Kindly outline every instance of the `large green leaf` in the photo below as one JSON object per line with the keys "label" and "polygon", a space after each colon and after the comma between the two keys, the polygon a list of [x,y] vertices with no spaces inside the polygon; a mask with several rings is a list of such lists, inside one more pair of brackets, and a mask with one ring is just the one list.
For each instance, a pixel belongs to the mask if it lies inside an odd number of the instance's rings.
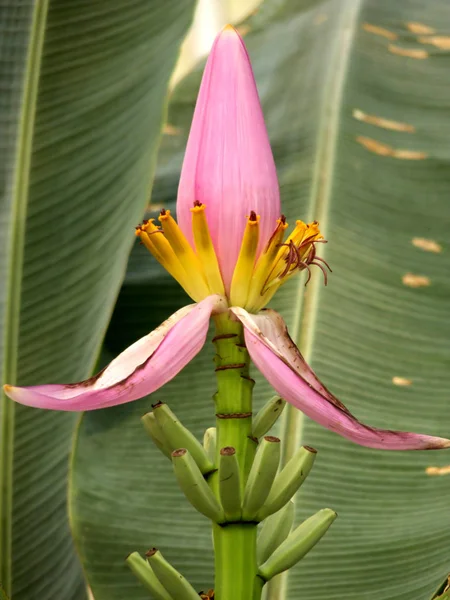
{"label": "large green leaf", "polygon": [[[0,6],[2,106],[0,229],[0,327],[2,331],[2,382],[25,384],[78,380],[92,371],[122,278],[133,238],[132,227],[139,219],[146,204],[153,175],[169,79],[193,12],[193,0],[181,3],[176,0],[122,0],[21,1],[8,0]],[[85,586],[71,540],[66,513],[67,463],[75,415],[26,409],[3,397],[1,406],[0,583],[15,600],[68,600],[85,597]]]}
{"label": "large green leaf", "polygon": [[[376,426],[405,429],[448,436],[449,340],[448,297],[449,252],[442,244],[448,239],[450,178],[448,164],[450,59],[449,52],[450,4],[436,0],[325,0],[321,1],[267,0],[248,24],[247,43],[261,94],[279,174],[284,209],[289,220],[319,218],[329,240],[325,255],[334,270],[326,289],[318,272],[304,295],[303,280],[284,287],[272,305],[284,314],[291,332],[322,379],[360,418]],[[299,519],[326,505],[336,509],[340,518],[317,548],[267,595],[270,600],[353,598],[372,600],[428,600],[448,571],[450,475],[432,476],[426,467],[450,463],[449,453],[375,451],[358,447],[289,410],[282,431],[286,455],[302,441],[319,448],[319,459],[298,500]],[[84,415],[79,428],[74,459],[72,508],[76,539],[97,600],[148,597],[123,566],[125,553],[155,545],[200,589],[209,587],[213,580],[209,524],[187,505],[172,478],[169,464],[148,442],[139,422],[140,415],[156,400],[168,401],[179,417],[199,435],[213,421],[211,344],[191,365],[155,396],[123,407]],[[107,339],[114,352],[147,331],[185,300],[182,294],[146,255],[134,254]],[[181,84],[172,99],[169,117],[172,135],[165,138],[153,197],[155,202],[173,200],[199,81],[198,72]],[[259,401],[271,393],[260,377],[256,388]]]}

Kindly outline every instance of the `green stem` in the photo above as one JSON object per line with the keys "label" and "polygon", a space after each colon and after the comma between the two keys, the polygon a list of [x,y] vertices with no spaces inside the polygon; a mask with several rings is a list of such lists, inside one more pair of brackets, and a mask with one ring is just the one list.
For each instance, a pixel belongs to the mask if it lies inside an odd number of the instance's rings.
{"label": "green stem", "polygon": [[[230,320],[228,313],[215,317],[216,331],[214,342],[216,349],[215,359],[218,390],[216,396],[217,458],[218,465],[220,449],[229,446],[235,448],[238,461],[241,485],[243,490],[256,447],[255,440],[251,438],[252,428],[252,391],[254,382],[249,375],[249,357],[244,341],[241,323]],[[260,594],[254,597],[257,567],[256,556],[256,523],[243,521],[214,526],[215,568],[215,600],[258,600]],[[211,484],[214,491],[218,494],[218,477],[216,473],[211,479]]]}
{"label": "green stem", "polygon": [[257,566],[256,561],[256,524],[242,522],[223,526],[215,525],[213,530],[215,551],[216,570],[215,593],[214,598],[218,600],[253,600]]}

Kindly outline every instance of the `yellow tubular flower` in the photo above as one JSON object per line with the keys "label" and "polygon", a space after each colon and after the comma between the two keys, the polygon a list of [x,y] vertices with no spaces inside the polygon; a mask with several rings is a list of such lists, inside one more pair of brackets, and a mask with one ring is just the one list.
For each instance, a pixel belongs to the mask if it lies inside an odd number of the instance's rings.
{"label": "yellow tubular flower", "polygon": [[165,237],[163,232],[153,224],[153,218],[136,228],[136,235],[139,236],[141,241],[162,266],[173,276],[194,300],[198,300],[190,287],[188,278],[183,268],[174,251]]}
{"label": "yellow tubular flower", "polygon": [[249,295],[247,301],[248,310],[253,310],[252,306],[259,306],[261,302],[261,298],[269,276],[272,270],[279,252],[281,244],[283,243],[284,233],[288,225],[284,216],[277,220],[277,225],[266,247],[258,260],[251,279]]}
{"label": "yellow tubular flower", "polygon": [[192,215],[192,228],[197,255],[202,265],[211,292],[216,294],[225,295],[225,290],[217,258],[216,253],[211,238],[208,225],[206,218],[205,211],[206,206],[197,201],[191,209]]}
{"label": "yellow tubular flower", "polygon": [[203,298],[210,294],[211,292],[206,280],[202,265],[191,246],[176,222],[171,215],[169,210],[163,209],[159,217],[165,236],[179,260],[185,271],[189,279],[191,288],[195,290],[196,295]]}
{"label": "yellow tubular flower", "polygon": [[320,268],[327,284],[326,266],[331,272],[328,263],[316,254],[316,242],[324,242],[317,221],[307,224],[299,220],[291,234],[283,241],[288,225],[283,214],[277,221],[276,227],[258,258],[258,247],[262,230],[259,215],[251,211],[242,235],[240,250],[232,274],[229,294],[226,290],[218,257],[206,216],[206,206],[196,200],[190,210],[193,244],[189,241],[168,210],[162,210],[159,219],[162,224],[162,229],[155,226],[152,219],[137,228],[137,234],[148,249],[194,300],[200,301],[212,294],[224,296],[230,305],[244,308],[248,311],[256,313],[266,306],[280,286],[297,273],[303,270],[308,270],[307,284],[311,275],[310,267],[314,265]]}
{"label": "yellow tubular flower", "polygon": [[230,293],[230,300],[232,305],[239,306],[245,306],[249,294],[252,278],[259,238],[259,228],[260,216],[251,211],[244,233],[240,251],[233,275]]}

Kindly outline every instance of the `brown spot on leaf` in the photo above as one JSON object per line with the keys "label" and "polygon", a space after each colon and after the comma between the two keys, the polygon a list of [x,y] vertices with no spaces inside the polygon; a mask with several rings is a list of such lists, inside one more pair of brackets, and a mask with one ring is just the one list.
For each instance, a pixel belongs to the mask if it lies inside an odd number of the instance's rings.
{"label": "brown spot on leaf", "polygon": [[163,130],[163,134],[171,136],[175,136],[181,134],[182,130],[168,123],[167,122],[164,126]]}
{"label": "brown spot on leaf", "polygon": [[320,25],[328,20],[328,15],[324,13],[319,13],[316,17],[315,16],[314,23],[316,26]]}
{"label": "brown spot on leaf", "polygon": [[442,252],[442,246],[434,240],[423,238],[417,237],[412,239],[412,244],[416,247],[421,248],[421,249],[429,252],[438,253]]}
{"label": "brown spot on leaf", "polygon": [[390,40],[395,40],[399,37],[396,33],[381,27],[368,23],[364,23],[362,27],[367,32],[380,36],[384,37]]}
{"label": "brown spot on leaf", "polygon": [[359,109],[353,109],[353,117],[358,120],[364,122],[386,129],[397,131],[402,131],[411,133],[415,131],[415,127],[414,126],[404,122],[400,122],[383,118],[378,116],[365,113]]}
{"label": "brown spot on leaf", "polygon": [[392,382],[394,385],[401,386],[410,386],[412,383],[412,381],[408,379],[401,377],[395,376],[392,378]]}
{"label": "brown spot on leaf", "polygon": [[423,37],[423,36],[418,38],[419,43],[432,45],[439,49],[444,50],[450,50],[450,36],[439,36]]}
{"label": "brown spot on leaf", "polygon": [[357,136],[356,141],[366,148],[369,151],[382,156],[387,156],[399,159],[408,160],[422,160],[427,158],[427,153],[420,151],[416,151],[404,149],[397,149],[392,147],[387,144],[378,141],[364,136]]}
{"label": "brown spot on leaf", "polygon": [[243,37],[249,33],[251,29],[251,27],[247,24],[243,24],[237,27],[236,28],[236,29],[241,36]]}
{"label": "brown spot on leaf", "polygon": [[393,44],[389,44],[388,51],[396,55],[417,59],[425,59],[429,57],[429,53],[425,50],[421,49],[401,47]]}
{"label": "brown spot on leaf", "polygon": [[450,473],[450,465],[442,467],[432,467],[434,466],[427,467],[425,471],[427,475],[434,476],[449,475]]}
{"label": "brown spot on leaf", "polygon": [[405,24],[410,32],[417,34],[431,34],[435,32],[436,31],[432,28],[424,24],[417,22],[409,22]]}
{"label": "brown spot on leaf", "polygon": [[408,274],[403,275],[402,280],[403,284],[413,288],[426,287],[430,285],[430,279],[426,276],[418,275],[410,273],[406,273]]}
{"label": "brown spot on leaf", "polygon": [[427,158],[427,153],[422,151],[418,151],[403,149],[394,149],[392,155],[394,158],[406,160],[423,160]]}

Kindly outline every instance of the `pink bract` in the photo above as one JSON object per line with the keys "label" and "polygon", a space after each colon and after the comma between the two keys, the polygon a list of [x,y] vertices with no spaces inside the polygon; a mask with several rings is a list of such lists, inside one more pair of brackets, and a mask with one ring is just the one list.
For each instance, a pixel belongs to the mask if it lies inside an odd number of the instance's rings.
{"label": "pink bract", "polygon": [[179,310],[152,332],[131,345],[108,365],[102,372],[88,380],[73,384],[40,385],[28,387],[5,386],[5,391],[10,398],[24,405],[47,409],[70,411],[82,411],[102,408],[130,402],[151,393],[169,381],[192,360],[204,345],[212,312],[222,310],[227,306],[220,296],[214,295],[208,297],[200,303],[186,306]]}
{"label": "pink bract", "polygon": [[231,308],[232,312],[237,316],[244,326],[246,344],[253,362],[281,397],[318,423],[361,446],[389,450],[414,450],[450,448],[450,441],[443,438],[406,432],[377,429],[363,424],[322,384],[303,358],[301,354],[289,336],[286,326],[281,316],[273,310],[265,310],[255,316],[240,308]]}
{"label": "pink bract", "polygon": [[274,229],[280,214],[279,188],[275,166],[251,65],[245,46],[240,35],[228,25],[216,39],[205,68],[188,141],[178,190],[177,211],[178,221],[188,239],[193,243],[190,209],[196,199],[205,204],[208,223],[226,288],[228,291],[238,255],[247,218],[251,210],[261,215],[259,251],[263,248]]}

